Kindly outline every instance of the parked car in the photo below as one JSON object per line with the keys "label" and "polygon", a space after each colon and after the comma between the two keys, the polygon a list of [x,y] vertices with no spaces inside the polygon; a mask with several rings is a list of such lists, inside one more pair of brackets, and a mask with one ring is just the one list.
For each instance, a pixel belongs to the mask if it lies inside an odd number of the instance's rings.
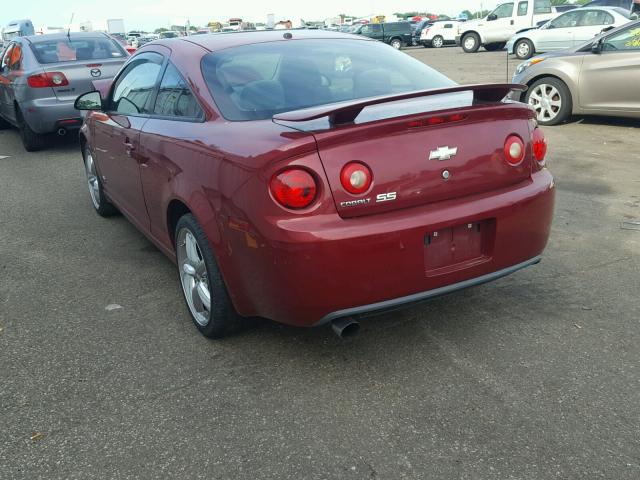
{"label": "parked car", "polygon": [[19,129],[24,147],[29,152],[44,147],[47,134],[57,132],[62,135],[68,131],[79,129],[82,123],[80,116],[74,108],[74,101],[79,94],[92,90],[91,81],[98,78],[113,78],[129,55],[118,42],[105,33],[63,33],[13,38],[0,60],[0,125],[6,127],[13,125]]}
{"label": "parked car", "polygon": [[513,35],[525,28],[534,27],[541,22],[550,20],[556,16],[557,12],[549,0],[525,0],[517,2],[517,9],[514,2],[503,3],[483,19],[464,22],[459,25],[456,44],[461,46],[466,53],[476,53],[482,45],[488,51],[502,50]]}
{"label": "parked car", "polygon": [[403,305],[495,279],[538,262],[548,239],[554,200],[553,178],[544,166],[546,144],[541,130],[534,127],[532,109],[517,102],[502,102],[512,86],[496,85],[460,86],[419,61],[376,42],[337,32],[303,31],[207,35],[149,43],[130,58],[113,82],[97,82],[98,91],[79,96],[76,106],[89,111],[80,136],[89,193],[97,214],[108,215],[120,210],[175,262],[187,306],[197,328],[206,336],[221,336],[242,316],[259,316],[302,327],[332,323],[339,333],[357,328],[353,315]]}
{"label": "parked car", "polygon": [[574,48],[563,51],[535,57],[519,65],[513,78],[514,82],[529,85],[528,92],[514,96],[532,106],[536,112],[538,122],[543,125],[556,125],[569,119],[572,114],[581,115],[605,115],[640,118],[640,82],[633,79],[640,78],[640,22],[636,21],[610,31]]}
{"label": "parked car", "polygon": [[429,19],[425,19],[415,23],[411,25],[412,33],[412,45],[415,46],[420,45],[420,41],[421,35],[424,29],[429,27],[435,22]]}
{"label": "parked car", "polygon": [[431,25],[423,29],[420,39],[420,43],[425,47],[441,48],[446,45],[454,45],[456,42],[457,27],[459,22],[451,20],[446,21],[436,21]]}
{"label": "parked car", "polygon": [[400,49],[404,46],[412,46],[412,37],[411,26],[409,22],[391,22],[389,23],[374,23],[361,25],[356,28],[352,33],[365,36],[388,44],[396,49]]}
{"label": "parked car", "polygon": [[507,50],[523,60],[531,58],[534,54],[566,49],[581,44],[592,39],[605,29],[623,25],[630,21],[630,13],[619,8],[601,7],[594,8],[579,8],[563,13],[540,28],[519,33],[513,36],[507,45]]}

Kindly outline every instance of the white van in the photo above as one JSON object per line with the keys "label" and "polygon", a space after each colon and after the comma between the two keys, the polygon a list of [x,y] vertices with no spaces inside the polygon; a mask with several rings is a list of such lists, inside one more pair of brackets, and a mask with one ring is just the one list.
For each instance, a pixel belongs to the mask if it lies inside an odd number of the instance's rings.
{"label": "white van", "polygon": [[528,27],[535,27],[541,22],[545,22],[555,17],[557,13],[550,0],[517,0],[501,4],[486,17],[482,19],[469,21],[459,24],[456,44],[461,46],[466,53],[475,53],[482,46],[489,51],[494,51],[503,49],[510,38],[517,32]]}

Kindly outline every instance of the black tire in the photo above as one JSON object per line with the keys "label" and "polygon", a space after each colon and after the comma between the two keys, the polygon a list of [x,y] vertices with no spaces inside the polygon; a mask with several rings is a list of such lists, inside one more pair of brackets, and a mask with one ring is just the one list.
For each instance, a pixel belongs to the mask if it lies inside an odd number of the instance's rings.
{"label": "black tire", "polygon": [[[568,87],[564,82],[557,78],[553,77],[544,77],[531,85],[525,96],[525,102],[533,107],[536,113],[537,119],[539,124],[549,126],[557,125],[568,120],[572,113],[572,97]],[[553,92],[554,87],[557,93],[550,98],[561,101],[559,107],[555,112],[554,118],[545,118],[550,116],[544,115],[543,111],[547,105],[543,105],[540,100],[530,98],[534,95],[540,97],[541,91],[548,92],[550,97]]]}
{"label": "black tire", "polygon": [[506,43],[502,42],[498,43],[493,43],[487,44],[484,46],[485,50],[489,51],[490,52],[503,50],[506,45]]}
{"label": "black tire", "polygon": [[519,39],[514,46],[514,53],[516,57],[522,60],[526,60],[532,57],[535,53],[535,48],[532,42],[528,39]]}
{"label": "black tire", "polygon": [[[192,214],[186,214],[178,220],[174,234],[177,255],[178,275],[185,303],[195,325],[202,335],[209,338],[220,338],[230,333],[239,326],[241,318],[236,312],[229,295],[208,239],[200,225]],[[210,307],[208,311],[208,323],[204,324],[198,322],[191,309],[183,283],[183,269],[180,261],[179,254],[181,233],[184,229],[196,238],[198,252],[204,262],[206,278],[210,294]]]}
{"label": "black tire", "polygon": [[[95,210],[100,216],[107,217],[115,215],[119,213],[115,206],[112,205],[104,193],[102,181],[98,173],[94,162],[92,153],[87,145],[85,146],[82,152],[84,169],[89,189],[89,193],[92,204]],[[95,177],[92,182],[90,178],[89,156],[91,156],[91,162],[93,165],[93,174]],[[95,201],[91,191],[91,185],[96,185],[97,189],[95,193]]]}
{"label": "black tire", "polygon": [[389,45],[393,48],[397,50],[400,50],[402,47],[402,40],[398,38],[394,38],[390,40]]}
{"label": "black tire", "polygon": [[33,131],[23,117],[19,109],[16,113],[21,139],[24,147],[26,151],[31,152],[39,151],[46,146],[46,137]]}
{"label": "black tire", "polygon": [[437,35],[433,37],[431,44],[433,48],[442,48],[444,45],[444,40],[442,36],[438,35]]}
{"label": "black tire", "polygon": [[467,53],[476,53],[479,49],[481,44],[479,34],[472,32],[466,34],[462,37],[461,44],[463,50]]}

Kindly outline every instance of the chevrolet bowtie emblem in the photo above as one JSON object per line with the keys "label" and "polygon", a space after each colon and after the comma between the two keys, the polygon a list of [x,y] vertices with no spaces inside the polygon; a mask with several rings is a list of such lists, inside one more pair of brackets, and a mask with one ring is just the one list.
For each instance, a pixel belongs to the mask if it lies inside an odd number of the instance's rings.
{"label": "chevrolet bowtie emblem", "polygon": [[441,161],[448,160],[457,155],[458,149],[457,147],[451,148],[447,146],[444,146],[430,152],[429,160],[436,160]]}

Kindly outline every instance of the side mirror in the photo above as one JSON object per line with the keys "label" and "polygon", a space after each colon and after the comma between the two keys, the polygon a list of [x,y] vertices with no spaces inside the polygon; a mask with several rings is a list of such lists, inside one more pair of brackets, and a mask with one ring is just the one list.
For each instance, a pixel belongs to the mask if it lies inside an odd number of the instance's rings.
{"label": "side mirror", "polygon": [[82,95],[77,98],[74,104],[74,108],[78,110],[91,111],[101,111],[103,108],[101,94],[97,91],[92,91],[86,93]]}
{"label": "side mirror", "polygon": [[498,19],[497,15],[495,14],[490,14],[487,18],[488,21],[494,21]]}
{"label": "side mirror", "polygon": [[600,40],[595,42],[591,45],[591,49],[592,53],[596,54],[600,54],[602,51],[603,42],[601,38]]}

